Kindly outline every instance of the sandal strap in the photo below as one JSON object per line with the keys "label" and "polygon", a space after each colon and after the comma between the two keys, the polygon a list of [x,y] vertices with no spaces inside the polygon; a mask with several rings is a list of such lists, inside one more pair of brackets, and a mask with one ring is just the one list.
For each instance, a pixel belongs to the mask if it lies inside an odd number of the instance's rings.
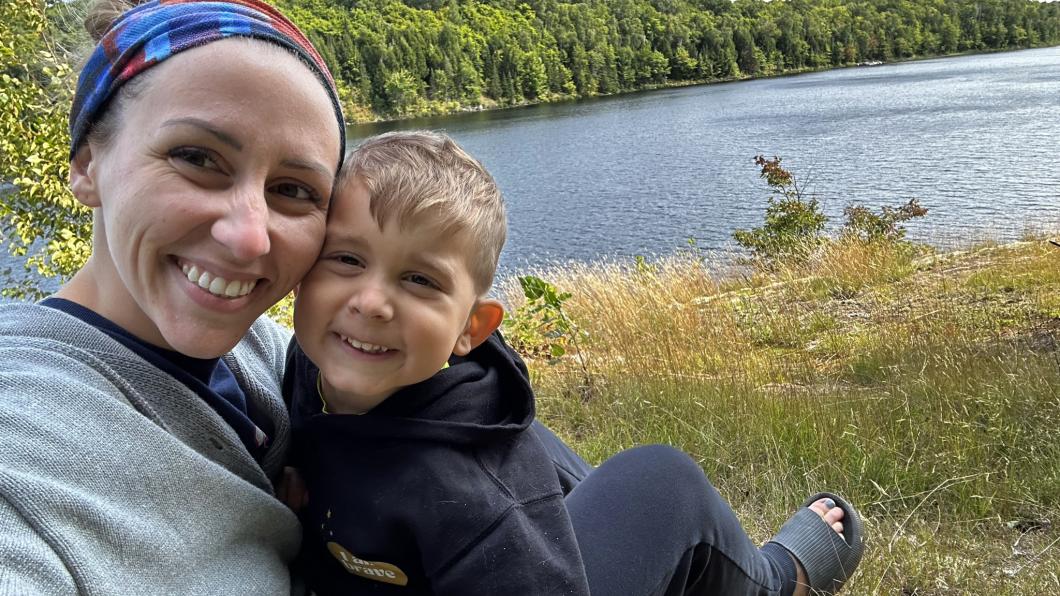
{"label": "sandal strap", "polygon": [[[834,494],[821,493],[809,498],[799,510],[785,523],[772,541],[787,549],[802,565],[811,588],[823,594],[833,594],[838,591],[855,570],[862,557],[864,547],[862,535],[863,524],[856,510],[847,502]],[[831,498],[844,512],[844,537],[840,537],[815,511],[808,509],[809,505],[823,498]]]}

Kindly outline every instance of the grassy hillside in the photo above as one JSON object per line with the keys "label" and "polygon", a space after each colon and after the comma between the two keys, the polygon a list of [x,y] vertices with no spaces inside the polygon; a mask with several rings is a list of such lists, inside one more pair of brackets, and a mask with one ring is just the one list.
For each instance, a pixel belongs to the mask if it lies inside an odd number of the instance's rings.
{"label": "grassy hillside", "polygon": [[[560,307],[570,327],[558,340],[530,334],[513,338],[525,350],[541,352],[542,343],[576,338],[556,362],[531,358],[541,418],[595,464],[618,450],[642,443],[667,442],[690,452],[733,505],[755,539],[765,541],[806,495],[824,488],[842,493],[857,503],[868,520],[869,550],[848,594],[1060,594],[1060,319],[1060,249],[1040,239],[1003,246],[984,246],[957,254],[922,256],[894,245],[838,244],[806,266],[768,273],[719,272],[692,254],[655,264],[599,265],[534,272],[572,295]],[[514,284],[507,289],[513,307],[526,302]]]}

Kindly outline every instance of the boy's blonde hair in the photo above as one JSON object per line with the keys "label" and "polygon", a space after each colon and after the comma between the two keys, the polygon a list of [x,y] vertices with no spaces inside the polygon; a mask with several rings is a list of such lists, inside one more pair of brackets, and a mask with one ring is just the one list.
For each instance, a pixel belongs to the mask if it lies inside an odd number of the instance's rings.
{"label": "boy's blonde hair", "polygon": [[484,295],[492,284],[501,251],[506,239],[506,215],[501,193],[493,178],[483,166],[446,135],[430,131],[387,132],[365,140],[347,154],[337,185],[345,184],[358,176],[368,189],[371,215],[381,228],[392,219],[401,227],[422,223],[440,227],[444,234],[462,234],[470,252],[467,256],[467,263],[478,294]]}

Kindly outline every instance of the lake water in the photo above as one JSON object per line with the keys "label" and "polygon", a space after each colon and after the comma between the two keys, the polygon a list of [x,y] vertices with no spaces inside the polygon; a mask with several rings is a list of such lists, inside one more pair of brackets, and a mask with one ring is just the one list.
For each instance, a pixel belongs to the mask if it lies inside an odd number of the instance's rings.
{"label": "lake water", "polygon": [[508,202],[511,233],[502,263],[510,270],[546,260],[579,260],[667,253],[694,237],[701,248],[732,249],[731,232],[761,224],[769,192],[752,161],[755,154],[779,155],[839,225],[845,205],[857,201],[870,206],[897,205],[917,197],[930,213],[909,225],[910,237],[946,248],[983,239],[1014,240],[1030,230],[1060,229],[1060,169],[1055,165],[1060,147],[1060,47],[847,69],[778,78],[664,90],[587,101],[356,128],[353,135],[420,127],[443,128],[486,164],[498,181]]}
{"label": "lake water", "polygon": [[431,127],[445,130],[485,163],[499,182],[508,204],[511,231],[501,266],[508,272],[549,261],[590,260],[668,253],[694,237],[702,248],[728,250],[733,230],[760,225],[769,193],[752,161],[755,154],[780,155],[837,224],[847,203],[895,206],[917,197],[930,213],[909,226],[910,237],[946,248],[983,239],[1014,240],[1028,231],[1060,229],[1060,47],[838,70],[787,77],[645,92],[610,98],[352,128],[355,138],[386,130]]}

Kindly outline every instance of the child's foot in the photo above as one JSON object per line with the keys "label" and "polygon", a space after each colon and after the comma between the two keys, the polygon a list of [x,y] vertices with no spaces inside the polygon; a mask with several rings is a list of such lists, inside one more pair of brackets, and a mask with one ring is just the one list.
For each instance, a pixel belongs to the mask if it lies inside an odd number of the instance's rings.
{"label": "child's foot", "polygon": [[802,508],[794,514],[771,541],[762,547],[763,554],[773,561],[782,575],[796,581],[783,587],[782,593],[803,596],[810,594],[835,594],[854,572],[863,554],[863,524],[858,513],[849,503],[832,493],[821,493],[807,500]]}
{"label": "child's foot", "polygon": [[845,515],[843,508],[837,507],[834,500],[826,497],[818,500],[811,504],[808,508],[814,511],[825,520],[840,537],[843,537],[843,531],[844,527],[842,521]]}
{"label": "child's foot", "polygon": [[[822,498],[811,504],[808,508],[818,514],[840,537],[844,537],[842,520],[845,514],[842,508],[836,506],[835,501],[830,498]],[[802,565],[795,556],[789,553],[796,566],[797,574],[796,586],[793,596],[807,596],[809,593],[809,582],[805,571]]]}

